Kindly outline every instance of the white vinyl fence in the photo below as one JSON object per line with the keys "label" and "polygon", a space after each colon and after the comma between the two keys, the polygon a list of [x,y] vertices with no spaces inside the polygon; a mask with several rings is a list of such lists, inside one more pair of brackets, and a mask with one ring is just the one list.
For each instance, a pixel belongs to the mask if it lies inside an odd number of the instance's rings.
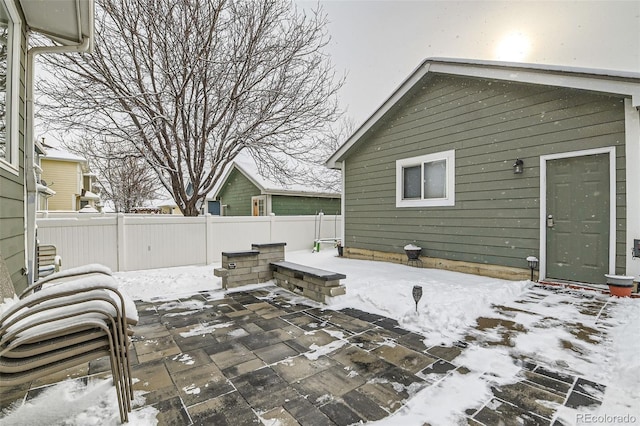
{"label": "white vinyl fence", "polygon": [[[230,217],[210,216],[188,217],[164,215],[86,214],[66,214],[59,218],[50,213],[46,218],[37,218],[37,234],[40,244],[55,244],[62,259],[63,269],[90,263],[101,263],[116,271],[126,271],[178,266],[210,264],[221,261],[221,251],[250,250],[252,243],[266,243],[285,242],[287,251],[306,249],[313,250],[314,238],[340,238],[341,216],[277,216],[255,217]],[[321,250],[335,250],[332,246],[322,245]]]}

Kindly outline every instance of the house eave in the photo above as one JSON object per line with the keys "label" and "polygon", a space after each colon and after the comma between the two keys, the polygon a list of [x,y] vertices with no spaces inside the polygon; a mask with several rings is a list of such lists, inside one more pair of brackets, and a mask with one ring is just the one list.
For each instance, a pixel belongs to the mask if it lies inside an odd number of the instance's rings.
{"label": "house eave", "polygon": [[328,198],[340,198],[341,194],[337,193],[315,192],[300,191],[290,190],[265,190],[261,191],[261,195],[271,195],[290,196],[305,197]]}
{"label": "house eave", "polygon": [[491,61],[469,60],[445,58],[429,58],[422,62],[400,85],[392,94],[327,160],[325,165],[331,169],[341,168],[340,164],[346,157],[348,153],[372,128],[397,103],[428,73],[492,79],[513,82],[545,85],[578,89],[626,96],[631,98],[632,104],[635,108],[640,108],[640,73],[593,69]]}
{"label": "house eave", "polygon": [[95,7],[94,0],[19,0],[20,5],[29,31],[41,34],[63,46],[71,46],[81,44],[85,39],[90,41],[89,51],[91,51],[94,35],[94,11]]}

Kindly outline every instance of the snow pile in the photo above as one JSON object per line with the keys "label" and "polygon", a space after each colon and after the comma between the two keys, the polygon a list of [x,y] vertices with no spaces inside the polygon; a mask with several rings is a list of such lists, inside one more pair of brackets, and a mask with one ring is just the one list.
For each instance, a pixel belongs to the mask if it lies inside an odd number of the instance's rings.
{"label": "snow pile", "polygon": [[[63,382],[46,389],[34,398],[27,401],[21,406],[22,400],[7,409],[0,422],[3,426],[20,425],[42,426],[59,425],[98,425],[102,426],[121,425],[116,392],[111,379],[101,380],[91,381],[86,385],[79,381],[73,380]],[[147,406],[129,413],[129,425],[156,425],[158,410],[151,406]],[[144,391],[135,391],[134,396],[133,407],[144,405]]]}

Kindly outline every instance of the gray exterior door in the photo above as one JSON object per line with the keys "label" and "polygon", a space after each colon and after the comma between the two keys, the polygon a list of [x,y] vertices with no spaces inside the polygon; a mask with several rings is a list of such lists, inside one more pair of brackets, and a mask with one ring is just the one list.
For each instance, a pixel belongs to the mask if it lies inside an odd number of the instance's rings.
{"label": "gray exterior door", "polygon": [[607,153],[553,160],[547,161],[547,219],[546,228],[547,278],[589,283],[602,283],[606,281],[604,274],[608,272],[609,254],[610,195],[609,157]]}

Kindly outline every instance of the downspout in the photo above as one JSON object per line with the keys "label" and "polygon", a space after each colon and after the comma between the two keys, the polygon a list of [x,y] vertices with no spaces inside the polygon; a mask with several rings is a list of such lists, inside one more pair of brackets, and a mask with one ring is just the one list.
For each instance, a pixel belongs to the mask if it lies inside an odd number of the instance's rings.
{"label": "downspout", "polygon": [[[34,135],[34,108],[33,104],[34,92],[34,67],[36,55],[50,53],[57,54],[61,53],[90,52],[92,48],[91,37],[84,37],[82,43],[76,45],[62,46],[37,46],[29,48],[27,55],[25,115],[26,119],[24,157],[25,155],[25,166],[26,206],[26,241],[27,263],[26,267],[28,283],[32,284],[34,280],[34,275],[36,248],[36,202],[37,196],[36,177],[34,163],[35,154]],[[89,34],[93,34],[93,28],[90,28]]]}

